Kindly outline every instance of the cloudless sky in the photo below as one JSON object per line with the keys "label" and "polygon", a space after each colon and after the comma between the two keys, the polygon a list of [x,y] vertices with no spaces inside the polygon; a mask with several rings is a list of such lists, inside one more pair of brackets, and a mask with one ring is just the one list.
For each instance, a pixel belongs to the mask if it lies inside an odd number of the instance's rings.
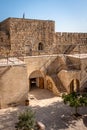
{"label": "cloudless sky", "polygon": [[30,19],[53,20],[55,21],[55,30],[58,32],[87,32],[87,0],[0,0],[0,22],[9,17],[23,18],[23,13],[25,13],[25,18]]}

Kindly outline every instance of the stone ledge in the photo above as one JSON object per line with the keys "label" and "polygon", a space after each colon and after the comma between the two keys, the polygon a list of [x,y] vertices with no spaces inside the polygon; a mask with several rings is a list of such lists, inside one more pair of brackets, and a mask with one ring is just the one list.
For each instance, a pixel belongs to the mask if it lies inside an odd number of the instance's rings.
{"label": "stone ledge", "polygon": [[39,130],[45,130],[45,125],[41,122],[38,121],[37,124]]}

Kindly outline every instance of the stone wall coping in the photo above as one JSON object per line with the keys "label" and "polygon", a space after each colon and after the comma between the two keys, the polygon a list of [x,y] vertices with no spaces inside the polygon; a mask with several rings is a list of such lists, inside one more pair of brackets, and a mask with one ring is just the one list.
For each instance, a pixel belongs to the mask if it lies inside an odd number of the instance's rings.
{"label": "stone wall coping", "polygon": [[44,55],[32,56],[24,56],[24,59],[28,58],[37,57],[35,58],[40,57],[49,57],[62,56],[67,54],[53,54],[51,55]]}
{"label": "stone wall coping", "polygon": [[65,55],[67,56],[77,58],[83,59],[87,58],[87,54],[72,54],[74,55],[71,54],[69,55]]}
{"label": "stone wall coping", "polygon": [[8,17],[8,18],[0,22],[1,23],[5,21],[12,20],[10,19],[18,20],[31,21],[42,21],[40,22],[44,21],[43,22],[49,21],[47,22],[56,22],[53,20],[46,20],[38,19],[34,19],[22,18],[10,17]]}
{"label": "stone wall coping", "polygon": [[0,66],[14,66],[25,65],[25,63],[19,59],[15,58],[7,58],[9,59],[4,58],[2,59],[0,59]]}
{"label": "stone wall coping", "polygon": [[32,56],[24,56],[24,59],[30,58],[34,58],[37,57],[35,58],[40,57],[51,57],[60,56],[58,57],[63,56],[67,56],[71,57],[78,58],[82,59],[87,58],[87,54],[83,53],[85,54],[56,54],[48,55],[44,55]]}

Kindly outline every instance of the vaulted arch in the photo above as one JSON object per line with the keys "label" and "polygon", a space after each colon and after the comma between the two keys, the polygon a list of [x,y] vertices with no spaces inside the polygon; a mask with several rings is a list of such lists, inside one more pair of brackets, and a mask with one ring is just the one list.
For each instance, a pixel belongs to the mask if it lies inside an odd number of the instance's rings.
{"label": "vaulted arch", "polygon": [[42,72],[38,70],[34,71],[30,74],[29,79],[29,89],[36,88],[36,87],[43,88],[44,88],[44,76]]}

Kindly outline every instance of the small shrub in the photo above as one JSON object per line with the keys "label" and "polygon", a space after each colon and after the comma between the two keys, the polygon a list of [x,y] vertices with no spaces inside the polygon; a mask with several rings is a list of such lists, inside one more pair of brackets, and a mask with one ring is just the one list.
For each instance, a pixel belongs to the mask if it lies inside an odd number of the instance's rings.
{"label": "small shrub", "polygon": [[36,123],[35,114],[31,109],[27,109],[23,112],[19,114],[21,115],[18,116],[18,121],[15,126],[16,130],[37,130]]}

